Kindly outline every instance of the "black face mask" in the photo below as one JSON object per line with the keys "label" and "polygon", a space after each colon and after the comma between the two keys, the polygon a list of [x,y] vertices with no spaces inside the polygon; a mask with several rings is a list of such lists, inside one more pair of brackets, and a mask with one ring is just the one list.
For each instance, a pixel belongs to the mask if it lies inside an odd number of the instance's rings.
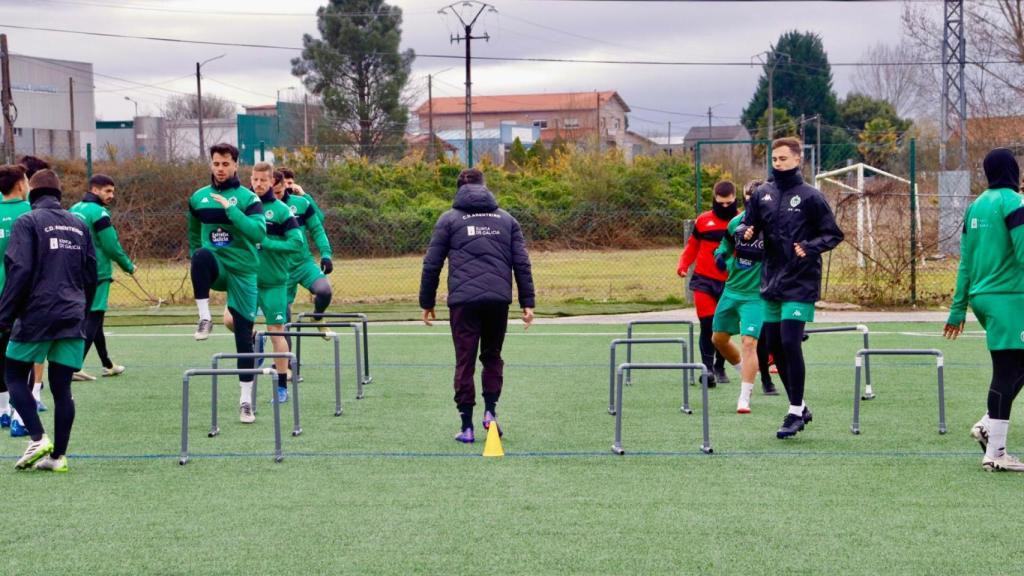
{"label": "black face mask", "polygon": [[723,220],[730,220],[738,214],[737,202],[735,200],[728,204],[723,204],[716,202],[713,203],[712,212],[713,210],[714,215]]}

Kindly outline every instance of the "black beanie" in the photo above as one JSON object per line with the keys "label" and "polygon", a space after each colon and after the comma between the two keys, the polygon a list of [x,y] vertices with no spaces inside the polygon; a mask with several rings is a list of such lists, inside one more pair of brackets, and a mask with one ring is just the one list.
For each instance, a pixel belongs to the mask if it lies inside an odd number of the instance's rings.
{"label": "black beanie", "polygon": [[61,197],[61,183],[56,173],[49,169],[45,169],[37,172],[33,175],[29,182],[29,186],[30,190],[29,197],[30,202],[34,202],[41,197],[47,195],[56,197],[59,201]]}
{"label": "black beanie", "polygon": [[999,189],[1008,188],[1018,192],[1020,187],[1020,168],[1012,152],[1006,148],[995,148],[987,154],[983,162],[983,166],[988,182],[988,189]]}

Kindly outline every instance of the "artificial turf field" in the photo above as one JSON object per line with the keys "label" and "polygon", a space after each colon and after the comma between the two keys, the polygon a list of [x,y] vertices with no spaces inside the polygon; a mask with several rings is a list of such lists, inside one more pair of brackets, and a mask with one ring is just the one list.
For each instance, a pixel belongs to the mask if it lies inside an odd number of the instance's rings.
{"label": "artificial turf field", "polygon": [[[0,437],[7,528],[0,532],[0,564],[5,574],[567,574],[768,574],[1006,574],[1024,571],[1019,532],[1024,476],[983,473],[980,450],[967,433],[983,411],[990,370],[983,339],[977,331],[952,344],[940,338],[936,324],[872,324],[872,347],[938,347],[946,353],[947,435],[939,436],[933,359],[874,359],[875,400],[862,405],[862,435],[850,434],[853,358],[860,334],[814,335],[804,348],[808,363],[808,401],[815,419],[796,439],[778,441],[773,434],[785,414],[786,398],[755,395],[750,416],[734,414],[739,378],[710,392],[713,456],[700,453],[700,393],[691,394],[695,414],[680,414],[679,375],[638,372],[625,394],[623,456],[611,455],[614,419],[607,414],[608,343],[626,332],[623,325],[537,325],[527,333],[511,325],[505,347],[506,380],[498,417],[505,430],[505,459],[481,459],[484,433],[477,422],[478,444],[466,446],[453,441],[459,422],[451,401],[452,349],[447,327],[371,325],[372,382],[363,400],[354,400],[351,340],[343,347],[345,415],[335,418],[327,344],[313,339],[304,343],[303,436],[284,438],[285,461],[273,463],[270,387],[263,379],[257,424],[237,423],[237,386],[229,379],[221,389],[221,436],[209,440],[209,387],[202,379],[194,383],[191,429],[193,460],[178,466],[182,370],[209,365],[209,355],[233,346],[222,325],[206,343],[193,342],[189,326],[108,329],[112,359],[130,368],[122,377],[75,385],[77,412],[67,476],[13,470],[26,441]],[[678,348],[636,350],[636,361],[676,361]],[[1010,450],[1024,446],[1024,429],[1017,414],[1009,437]],[[289,431],[291,404],[285,404],[282,425]],[[98,373],[98,360],[90,356],[86,369]],[[644,327],[643,336],[673,328]]]}

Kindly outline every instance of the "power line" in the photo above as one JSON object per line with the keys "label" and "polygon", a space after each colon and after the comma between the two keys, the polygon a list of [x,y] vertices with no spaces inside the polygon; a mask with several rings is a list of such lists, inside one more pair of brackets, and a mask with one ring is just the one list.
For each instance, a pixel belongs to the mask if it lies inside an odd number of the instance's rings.
{"label": "power line", "polygon": [[[265,17],[295,17],[310,18],[318,16],[315,12],[257,12],[235,11],[197,10],[166,8],[147,6],[131,5],[79,0],[35,0],[39,2],[88,7],[111,8],[111,9],[183,14],[217,15]],[[386,17],[397,17],[398,13],[388,12],[334,12],[343,16]],[[407,12],[407,14],[427,14],[431,11]]]}

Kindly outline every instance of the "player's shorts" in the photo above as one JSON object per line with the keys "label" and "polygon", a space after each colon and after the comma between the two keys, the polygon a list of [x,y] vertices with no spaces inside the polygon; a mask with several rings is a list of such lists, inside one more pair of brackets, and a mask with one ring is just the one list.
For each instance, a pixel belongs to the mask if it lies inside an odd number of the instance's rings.
{"label": "player's shorts", "polygon": [[215,257],[218,267],[218,274],[210,289],[227,293],[227,303],[228,307],[235,310],[251,321],[255,321],[258,303],[257,275],[255,270],[251,273],[240,273],[227,270],[221,262]]}
{"label": "player's shorts", "polygon": [[710,294],[702,291],[693,291],[694,302],[698,318],[704,318],[714,316],[718,302],[717,298]]}
{"label": "player's shorts", "polygon": [[1004,294],[981,294],[971,297],[969,301],[970,306],[986,333],[986,340],[987,348],[991,351],[1024,349],[1024,316],[1020,312],[1024,307],[1024,294],[1002,293]]}
{"label": "player's shorts", "polygon": [[764,315],[763,322],[770,323],[777,323],[786,320],[793,320],[805,322],[813,322],[815,310],[814,303],[806,302],[782,301],[774,301],[764,300]]}
{"label": "player's shorts", "polygon": [[283,325],[287,323],[288,289],[286,285],[278,285],[280,286],[258,287],[258,306],[268,326],[272,325],[274,326]]}
{"label": "player's shorts", "polygon": [[757,339],[760,335],[764,316],[764,306],[759,295],[745,295],[731,292],[727,290],[723,294],[717,305],[712,325],[713,332],[723,332],[732,335],[739,334]]}
{"label": "player's shorts", "polygon": [[109,296],[112,279],[107,279],[105,280],[101,280],[97,285],[95,294],[91,306],[90,311],[106,311],[108,307]]}
{"label": "player's shorts", "polygon": [[318,280],[326,277],[316,263],[310,259],[301,265],[293,268],[289,271],[289,282],[287,294],[288,304],[293,303],[297,295],[297,287],[300,285],[308,290],[312,290],[313,284]]}
{"label": "player's shorts", "polygon": [[6,353],[8,359],[29,363],[40,364],[48,360],[52,363],[60,364],[71,368],[76,371],[81,370],[84,361],[85,343],[83,339],[72,338],[34,342],[20,342],[11,340],[8,345]]}

